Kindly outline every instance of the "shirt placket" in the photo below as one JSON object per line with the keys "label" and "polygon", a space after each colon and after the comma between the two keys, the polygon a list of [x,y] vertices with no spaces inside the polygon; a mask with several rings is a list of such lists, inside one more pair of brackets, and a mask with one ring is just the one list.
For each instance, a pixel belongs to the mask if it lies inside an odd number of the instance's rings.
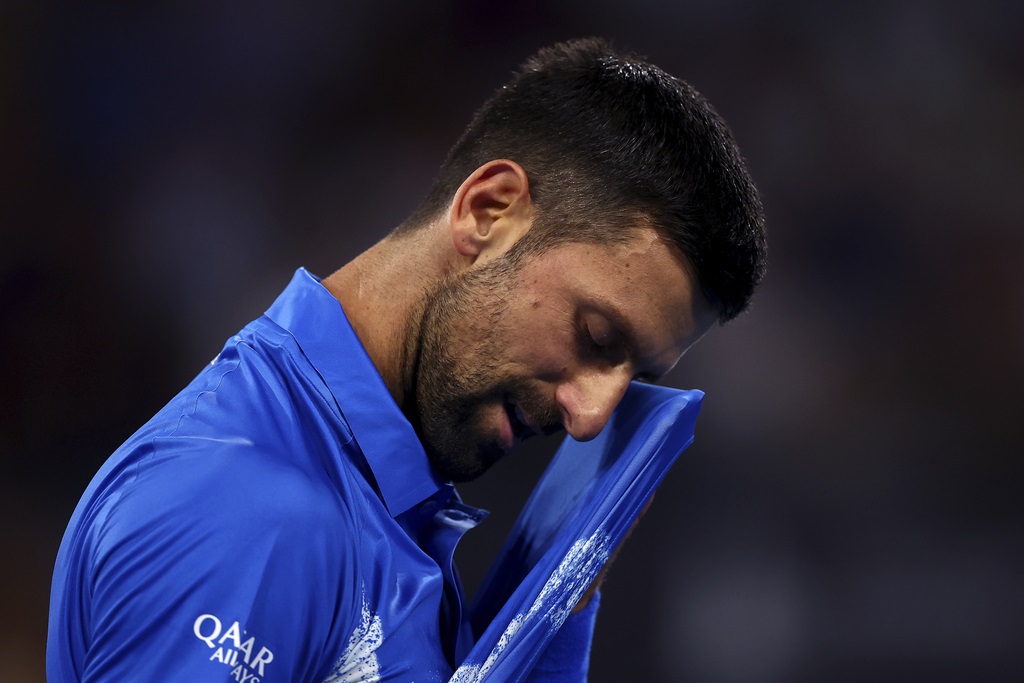
{"label": "shirt placket", "polygon": [[434,560],[442,573],[444,584],[444,594],[440,610],[439,622],[445,654],[454,669],[467,656],[473,645],[472,631],[468,623],[463,622],[465,598],[454,560],[455,549],[466,531],[474,527],[487,516],[488,512],[462,503],[455,494],[452,486],[448,485],[431,498],[403,515],[400,521],[424,552]]}

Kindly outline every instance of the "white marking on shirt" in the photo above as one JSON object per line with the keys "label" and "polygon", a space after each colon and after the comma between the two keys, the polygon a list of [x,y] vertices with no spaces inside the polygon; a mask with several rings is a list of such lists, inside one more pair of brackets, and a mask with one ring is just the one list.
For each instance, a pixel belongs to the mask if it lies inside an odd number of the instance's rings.
{"label": "white marking on shirt", "polygon": [[577,540],[548,580],[528,611],[516,615],[502,634],[494,648],[482,664],[465,664],[456,671],[448,683],[481,683],[503,652],[514,639],[526,620],[537,615],[550,620],[550,629],[554,631],[559,629],[609,556],[609,537],[600,527],[590,538]]}
{"label": "white marking on shirt", "polygon": [[355,629],[344,652],[334,666],[333,670],[323,683],[377,683],[381,680],[379,663],[376,652],[383,642],[381,617],[370,612],[364,591],[362,596],[361,617],[360,623]]}

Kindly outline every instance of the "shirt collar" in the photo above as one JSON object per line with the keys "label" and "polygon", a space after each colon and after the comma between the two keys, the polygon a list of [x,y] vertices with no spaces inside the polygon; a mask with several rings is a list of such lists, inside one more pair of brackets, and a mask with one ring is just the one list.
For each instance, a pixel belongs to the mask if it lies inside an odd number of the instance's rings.
{"label": "shirt collar", "polygon": [[348,321],[339,301],[306,269],[300,267],[284,291],[266,313],[269,318],[290,332],[309,361],[322,377],[346,420],[375,478],[385,504],[394,518],[445,488],[445,482],[432,467],[415,431],[392,397],[383,380]]}

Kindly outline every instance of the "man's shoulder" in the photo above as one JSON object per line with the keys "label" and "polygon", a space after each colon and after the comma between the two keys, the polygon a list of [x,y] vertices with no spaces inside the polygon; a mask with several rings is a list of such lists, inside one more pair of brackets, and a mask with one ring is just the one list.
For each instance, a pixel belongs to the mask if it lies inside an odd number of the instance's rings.
{"label": "man's shoulder", "polygon": [[[346,449],[354,447],[350,430],[314,390],[280,377],[251,359],[240,359],[234,350],[222,354],[118,451],[97,478],[89,498],[107,527],[125,530],[156,529],[189,535],[192,531],[245,540],[257,529],[299,538],[302,530],[340,531],[358,523],[359,499],[366,497],[360,473],[351,466]],[[254,347],[243,340],[225,349],[246,348]]]}
{"label": "man's shoulder", "polygon": [[[194,452],[253,457],[252,466],[304,465],[303,453],[337,452],[352,440],[351,431],[314,366],[310,364],[293,338],[266,318],[256,320],[227,341],[220,353],[176,396],[132,438],[137,442],[151,441],[157,451],[178,456]],[[204,464],[215,466],[215,461]]]}

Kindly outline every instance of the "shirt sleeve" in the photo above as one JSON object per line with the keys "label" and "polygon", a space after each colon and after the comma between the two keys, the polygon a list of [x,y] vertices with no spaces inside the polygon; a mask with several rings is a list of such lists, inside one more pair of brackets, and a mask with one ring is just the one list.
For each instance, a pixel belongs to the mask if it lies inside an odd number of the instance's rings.
{"label": "shirt sleeve", "polygon": [[[360,605],[352,555],[358,551],[358,530],[336,512],[342,507],[327,490],[302,472],[261,457],[250,444],[176,444],[174,458],[161,459],[160,452],[141,466],[135,481],[93,521],[87,571],[91,641],[88,645],[82,681],[94,683],[132,680],[259,683],[318,679],[328,645],[358,622]],[[200,457],[181,457],[181,448],[207,449]]]}
{"label": "shirt sleeve", "polygon": [[596,592],[586,607],[576,614],[570,614],[541,655],[527,679],[528,683],[562,683],[583,682],[587,680],[590,654],[593,633],[600,601],[600,592]]}

